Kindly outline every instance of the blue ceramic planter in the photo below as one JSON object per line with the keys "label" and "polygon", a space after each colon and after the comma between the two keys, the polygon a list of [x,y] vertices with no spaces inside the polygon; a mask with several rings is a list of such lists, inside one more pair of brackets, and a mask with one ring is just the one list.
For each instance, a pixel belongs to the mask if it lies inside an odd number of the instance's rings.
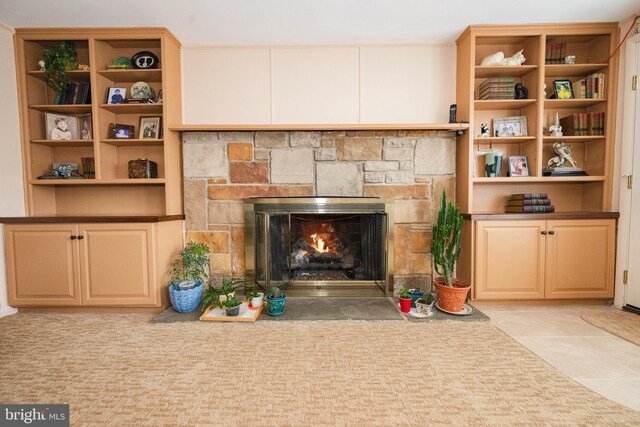
{"label": "blue ceramic planter", "polygon": [[191,312],[197,309],[200,304],[204,287],[202,282],[197,282],[194,288],[184,290],[180,290],[179,287],[180,283],[177,283],[169,285],[170,300],[174,309],[179,312]]}
{"label": "blue ceramic planter", "polygon": [[279,316],[283,314],[285,309],[286,298],[286,294],[282,293],[282,297],[273,299],[269,296],[266,297],[267,305],[267,313],[272,316]]}

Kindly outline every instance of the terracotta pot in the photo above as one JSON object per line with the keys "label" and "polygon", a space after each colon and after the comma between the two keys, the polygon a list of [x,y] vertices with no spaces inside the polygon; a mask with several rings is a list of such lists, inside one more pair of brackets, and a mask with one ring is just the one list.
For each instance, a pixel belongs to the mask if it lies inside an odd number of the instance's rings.
{"label": "terracotta pot", "polygon": [[432,280],[437,292],[438,306],[444,310],[452,312],[462,312],[468,292],[470,289],[470,285],[457,279],[453,278],[453,288],[446,285],[443,278],[439,277]]}

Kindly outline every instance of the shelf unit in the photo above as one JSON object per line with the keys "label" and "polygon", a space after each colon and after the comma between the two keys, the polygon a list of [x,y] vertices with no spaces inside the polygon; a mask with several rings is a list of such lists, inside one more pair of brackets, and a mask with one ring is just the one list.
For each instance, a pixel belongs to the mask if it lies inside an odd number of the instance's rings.
{"label": "shelf unit", "polygon": [[[469,121],[469,132],[457,138],[457,202],[464,213],[502,213],[508,195],[512,193],[548,192],[558,212],[603,212],[611,209],[611,196],[618,58],[608,59],[618,43],[619,30],[616,23],[596,23],[592,24],[552,24],[521,26],[498,26],[486,25],[470,26],[457,40],[457,103],[459,120]],[[560,118],[576,113],[605,112],[605,135],[552,137],[545,130],[554,122],[556,112]],[[601,99],[549,99],[553,92],[553,80],[574,80],[586,77],[594,73],[605,73],[605,97]],[[492,77],[512,77],[528,89],[528,100],[478,100],[479,86],[486,79]],[[542,171],[551,157],[555,156],[552,145],[558,141],[563,141],[572,147],[572,154],[578,165],[587,171],[588,177],[544,177]],[[527,116],[528,137],[479,138],[481,123],[489,124],[492,130],[492,119],[511,116]],[[479,66],[483,58],[500,50],[508,57],[522,49],[526,59],[525,64],[518,66]],[[576,64],[545,64],[545,48],[548,43],[566,43],[566,53],[576,55]],[[503,160],[500,178],[485,178],[483,154],[490,149],[503,152]],[[516,155],[528,156],[530,178],[507,177],[507,158]]]}
{"label": "shelf unit", "polygon": [[[457,38],[457,103],[459,120],[469,121],[469,132],[457,137],[456,198],[465,219],[462,236],[462,250],[457,266],[457,277],[472,284],[471,299],[500,300],[609,298],[613,296],[613,277],[615,253],[615,213],[611,212],[611,196],[618,66],[618,56],[609,57],[618,44],[619,32],[617,23],[590,23],[586,24],[552,24],[509,26],[478,25],[469,27]],[[605,112],[605,135],[551,137],[547,130],[554,122],[556,113],[562,118],[573,113]],[[554,80],[577,80],[595,73],[605,73],[605,91],[603,99],[551,99]],[[478,100],[481,82],[493,77],[512,77],[528,89],[528,100]],[[572,156],[589,176],[554,177],[542,175],[548,161],[554,155],[553,142],[563,141],[572,147]],[[515,193],[548,193],[556,213],[544,214],[504,214],[509,195]],[[493,133],[492,119],[524,115],[527,119],[528,135],[518,137],[480,137],[481,124],[489,124]],[[527,59],[522,66],[480,66],[482,59],[500,50],[508,57],[521,50]],[[566,43],[566,55],[576,55],[576,64],[545,64],[547,43]],[[500,177],[484,177],[484,154],[491,149],[503,152]],[[507,177],[508,156],[528,156],[529,177]],[[561,265],[573,267],[562,269],[552,267]]]}
{"label": "shelf unit", "polygon": [[[27,216],[112,215],[169,215],[182,214],[181,153],[180,133],[169,129],[168,123],[179,122],[181,117],[180,42],[164,28],[66,28],[62,29],[17,29],[15,35],[17,72],[21,113],[22,140],[27,211]],[[90,83],[91,103],[76,105],[53,105],[54,91],[46,85],[44,72],[38,70],[38,61],[43,59],[45,48],[63,41],[72,41],[76,50],[78,63],[89,65],[89,70],[68,71],[68,82]],[[83,140],[76,134],[72,140],[52,140],[48,134],[45,119],[46,113],[65,115],[91,114],[92,133],[89,139]],[[127,88],[127,97],[134,82],[144,81],[157,92],[162,90],[163,102],[154,104],[106,104],[109,87]],[[95,157],[95,179],[71,180],[38,180],[37,178],[51,171],[53,162],[76,162],[82,173],[81,157]],[[114,70],[106,67],[116,58],[122,56],[130,57],[139,51],[150,51],[159,58],[159,69]],[[128,161],[143,158],[156,162],[158,166],[158,179],[128,179]],[[161,117],[161,135],[154,139],[138,138],[140,117]],[[133,139],[110,139],[108,132],[110,123],[134,126],[135,132]]]}

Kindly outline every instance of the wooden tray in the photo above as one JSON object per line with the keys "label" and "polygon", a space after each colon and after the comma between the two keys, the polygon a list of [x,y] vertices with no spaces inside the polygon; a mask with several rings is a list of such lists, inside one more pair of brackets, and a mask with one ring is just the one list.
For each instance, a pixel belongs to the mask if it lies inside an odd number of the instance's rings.
{"label": "wooden tray", "polygon": [[238,316],[227,316],[224,309],[217,307],[213,308],[211,307],[207,308],[200,318],[201,321],[214,321],[237,322],[255,322],[260,315],[263,309],[266,305],[266,302],[263,302],[262,306],[255,310],[249,309],[249,303],[244,301],[240,307],[240,311]]}

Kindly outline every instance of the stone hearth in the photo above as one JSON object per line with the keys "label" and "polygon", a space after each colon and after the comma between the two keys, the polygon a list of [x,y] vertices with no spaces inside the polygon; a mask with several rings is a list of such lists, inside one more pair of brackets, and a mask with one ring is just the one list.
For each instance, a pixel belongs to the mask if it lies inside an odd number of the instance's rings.
{"label": "stone hearth", "polygon": [[404,285],[427,289],[431,274],[430,244],[432,219],[443,189],[453,196],[455,176],[455,134],[445,131],[385,131],[279,131],[235,132],[187,132],[183,134],[185,202],[187,240],[206,242],[212,249],[211,274],[215,276],[229,275],[240,276],[244,275],[244,234],[243,199],[248,197],[339,196],[389,197],[395,200],[394,289]]}

